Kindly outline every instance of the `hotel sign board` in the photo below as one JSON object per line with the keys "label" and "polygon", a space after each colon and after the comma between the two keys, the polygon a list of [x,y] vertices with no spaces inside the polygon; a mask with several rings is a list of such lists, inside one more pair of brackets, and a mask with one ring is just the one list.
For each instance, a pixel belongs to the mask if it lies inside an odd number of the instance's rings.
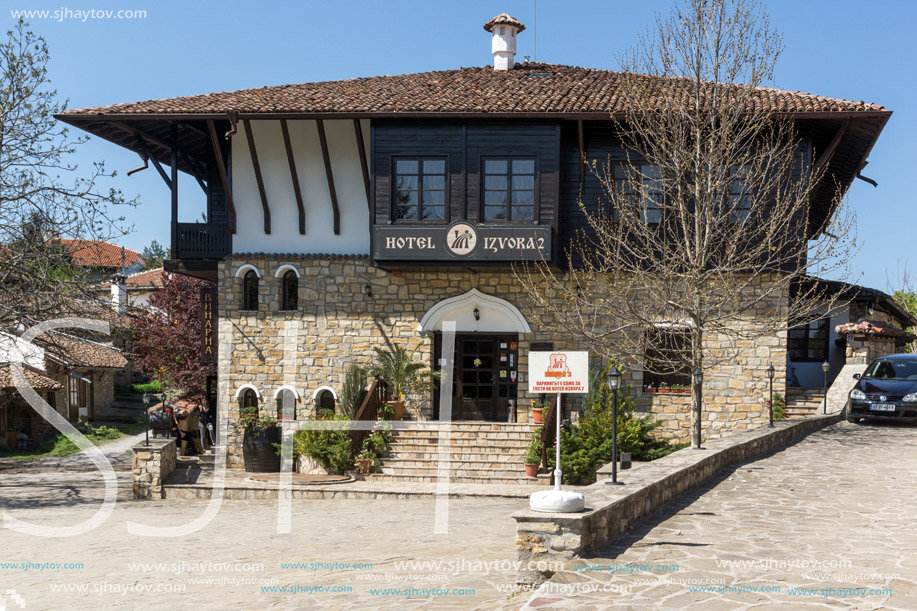
{"label": "hotel sign board", "polygon": [[459,221],[447,226],[439,225],[380,225],[374,227],[373,240],[373,256],[375,260],[438,261],[470,261],[474,260],[495,261],[551,260],[551,227],[534,225],[522,226],[509,225],[497,226],[479,225],[465,221]]}
{"label": "hotel sign board", "polygon": [[203,362],[215,362],[217,359],[217,329],[216,325],[217,307],[217,291],[216,287],[211,286],[209,287],[201,287],[200,291],[201,307],[202,329],[202,338],[201,357]]}
{"label": "hotel sign board", "polygon": [[534,394],[583,394],[588,392],[589,380],[588,351],[529,351],[528,367],[529,393]]}

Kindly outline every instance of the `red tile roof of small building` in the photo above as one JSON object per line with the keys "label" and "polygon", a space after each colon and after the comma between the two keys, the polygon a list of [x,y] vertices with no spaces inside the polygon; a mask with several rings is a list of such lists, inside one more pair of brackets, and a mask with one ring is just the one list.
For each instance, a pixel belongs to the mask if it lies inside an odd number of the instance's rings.
{"label": "red tile roof of small building", "polygon": [[513,26],[517,28],[519,32],[525,30],[525,26],[519,21],[506,13],[501,13],[490,20],[484,25],[484,29],[490,33],[495,25],[502,25]]}
{"label": "red tile roof of small building", "polygon": [[[624,74],[620,72],[546,63],[517,63],[513,69],[501,71],[488,66],[410,74],[273,86],[69,110],[59,116],[63,119],[96,116],[127,115],[141,118],[145,115],[208,115],[225,118],[228,113],[256,114],[275,113],[331,114],[342,113],[365,114],[411,114],[440,113],[481,115],[503,113],[555,114],[622,113],[627,110],[623,94]],[[775,112],[796,113],[886,111],[879,105],[764,87],[759,87],[754,97],[755,105]]]}
{"label": "red tile roof of small building", "polygon": [[79,367],[121,369],[127,365],[127,360],[119,350],[111,346],[65,334],[54,332],[37,336],[32,342],[45,350],[47,354],[63,362],[68,366]]}
{"label": "red tile roof of small building", "polygon": [[[23,365],[23,370],[24,376],[29,385],[34,389],[43,391],[63,389],[63,385],[46,375],[46,373],[27,365]],[[9,363],[0,365],[0,388],[7,389],[15,388]]]}
{"label": "red tile roof of small building", "polygon": [[[128,288],[161,288],[165,283],[169,276],[162,267],[157,269],[143,271],[127,276],[125,283]],[[104,289],[110,289],[112,282],[106,282],[100,286]]]}
{"label": "red tile roof of small building", "polygon": [[107,242],[99,240],[71,239],[61,239],[60,241],[70,252],[73,263],[80,266],[92,267],[117,268],[122,268],[122,248],[124,256],[124,266],[130,267],[143,262],[142,253]]}

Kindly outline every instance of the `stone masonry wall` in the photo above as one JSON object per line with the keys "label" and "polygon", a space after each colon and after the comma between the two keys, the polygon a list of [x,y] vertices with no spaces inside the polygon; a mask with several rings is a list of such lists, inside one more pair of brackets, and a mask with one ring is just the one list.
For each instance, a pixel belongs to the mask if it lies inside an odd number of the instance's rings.
{"label": "stone masonry wall", "polygon": [[[519,421],[526,421],[532,396],[525,392],[528,348],[532,342],[553,342],[556,349],[589,350],[589,346],[560,332],[543,314],[541,325],[535,328],[532,307],[512,271],[422,270],[394,274],[370,265],[367,257],[291,255],[234,255],[219,264],[219,413],[228,416],[227,448],[230,466],[241,466],[241,431],[234,425],[239,415],[239,401],[235,395],[241,385],[252,384],[260,394],[260,408],[276,415],[275,391],[285,385],[297,390],[296,419],[305,419],[314,414],[313,394],[321,387],[330,387],[339,392],[345,367],[351,361],[367,365],[372,361],[373,348],[391,342],[418,349],[416,359],[432,364],[433,338],[419,333],[419,322],[426,312],[441,300],[460,295],[474,288],[514,304],[531,324],[533,332],[519,337],[518,388]],[[715,437],[734,430],[743,430],[766,420],[763,404],[767,386],[766,369],[772,363],[778,371],[774,387],[783,389],[786,363],[785,334],[754,341],[739,342],[739,357],[708,372],[705,378],[705,437]],[[687,441],[690,429],[689,397],[670,396],[642,397],[642,373],[630,367],[626,373],[638,399],[638,410],[665,421],[661,435]],[[298,310],[279,311],[281,282],[274,274],[283,265],[293,265],[300,273]],[[243,265],[253,265],[260,273],[258,311],[241,311],[242,275],[235,275]],[[430,397],[409,396],[406,410],[411,418],[423,420],[432,417]],[[713,354],[725,353],[727,340],[711,336],[706,341]],[[767,308],[785,307],[786,300],[775,299]],[[372,299],[365,296],[365,285],[372,287]],[[747,324],[754,324],[754,312]]]}
{"label": "stone masonry wall", "polygon": [[133,448],[133,459],[132,474],[134,499],[157,499],[164,498],[162,486],[164,481],[175,468],[177,463],[177,454],[175,440],[170,438],[168,439],[151,439],[149,445],[141,444]]}

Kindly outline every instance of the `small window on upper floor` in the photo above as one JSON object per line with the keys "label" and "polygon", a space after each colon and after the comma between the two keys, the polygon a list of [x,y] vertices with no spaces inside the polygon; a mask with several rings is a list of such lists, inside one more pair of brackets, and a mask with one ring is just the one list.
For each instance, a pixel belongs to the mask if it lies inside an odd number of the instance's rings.
{"label": "small window on upper floor", "polygon": [[243,285],[241,309],[249,311],[258,311],[259,279],[257,273],[252,270],[248,270],[243,277]]}
{"label": "small window on upper floor", "polygon": [[[664,193],[662,181],[662,172],[658,166],[646,163],[625,164],[620,163],[614,165],[614,178],[616,193],[620,199],[620,204],[630,207],[639,206],[639,213],[642,221],[649,224],[658,224],[662,220],[664,204]],[[615,219],[620,211],[615,209]]]}
{"label": "small window on upper floor", "polygon": [[445,158],[396,158],[394,164],[393,197],[394,206],[392,219],[397,222],[435,222],[445,220],[446,184],[447,165]]}
{"label": "small window on upper floor", "polygon": [[281,310],[288,311],[293,311],[298,309],[298,278],[296,274],[293,270],[289,270],[283,275],[281,283]]}
{"label": "small window on upper floor", "polygon": [[743,223],[747,221],[751,211],[752,202],[751,177],[751,170],[748,166],[738,165],[732,165],[729,172],[729,190],[727,206],[727,219],[733,223]]}
{"label": "small window on upper floor", "polygon": [[483,184],[483,216],[483,221],[531,222],[535,220],[536,192],[535,188],[536,158],[500,158],[490,157],[484,159],[483,168],[484,177]]}

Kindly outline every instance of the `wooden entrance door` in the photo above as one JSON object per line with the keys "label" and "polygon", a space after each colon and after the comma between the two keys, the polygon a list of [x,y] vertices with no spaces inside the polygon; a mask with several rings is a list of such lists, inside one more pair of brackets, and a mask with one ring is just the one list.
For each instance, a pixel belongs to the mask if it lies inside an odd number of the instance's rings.
{"label": "wooden entrance door", "polygon": [[[453,373],[452,406],[454,420],[478,420],[498,422],[509,421],[511,402],[515,403],[517,390],[518,346],[518,334],[496,334],[474,333],[475,334],[456,334],[455,359],[456,367]],[[438,369],[441,357],[441,341],[436,341],[435,360]],[[439,419],[438,395],[435,399],[434,416]]]}

